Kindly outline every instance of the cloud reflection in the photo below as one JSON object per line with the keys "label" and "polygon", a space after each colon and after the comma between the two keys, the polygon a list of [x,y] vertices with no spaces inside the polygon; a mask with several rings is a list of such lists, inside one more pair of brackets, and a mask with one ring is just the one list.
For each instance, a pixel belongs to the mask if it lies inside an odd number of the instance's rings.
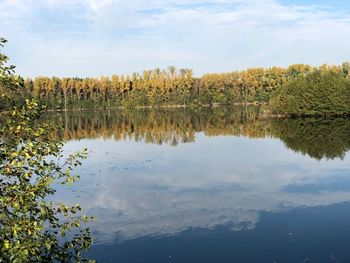
{"label": "cloud reflection", "polygon": [[[67,151],[79,150],[83,144],[94,152],[80,172],[83,176],[81,183],[77,187],[80,197],[75,199],[82,204],[85,213],[94,215],[97,219],[92,225],[96,243],[106,243],[154,235],[173,235],[191,228],[213,228],[219,225],[230,225],[233,231],[252,229],[258,224],[260,215],[267,212],[279,212],[300,207],[325,206],[350,200],[350,188],[336,187],[338,180],[340,184],[344,182],[343,178],[350,169],[350,159],[346,155],[344,159],[317,161],[289,150],[279,141],[274,139],[263,139],[255,140],[233,137],[208,137],[198,133],[196,143],[181,145],[177,147],[152,145],[127,141],[100,140],[72,142],[67,145]],[[313,191],[305,187],[300,191],[291,191],[303,185],[322,185],[320,191]],[[71,201],[76,200],[71,196],[63,196]],[[333,187],[326,187],[328,183]]]}

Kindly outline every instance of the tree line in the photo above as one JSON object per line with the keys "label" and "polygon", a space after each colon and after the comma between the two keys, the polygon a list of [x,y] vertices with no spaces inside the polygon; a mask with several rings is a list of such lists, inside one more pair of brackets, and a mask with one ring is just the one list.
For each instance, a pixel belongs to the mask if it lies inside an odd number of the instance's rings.
{"label": "tree line", "polygon": [[223,104],[268,102],[273,92],[280,86],[294,79],[305,76],[315,71],[336,73],[345,78],[350,76],[350,63],[346,62],[340,66],[330,65],[323,65],[318,67],[302,64],[297,64],[284,68],[280,67],[262,68],[251,68],[246,70],[223,73],[206,74],[198,78],[194,77],[192,69],[176,69],[173,65],[164,70],[158,68],[128,75],[114,75],[110,77],[92,78],[69,78],[47,77],[40,76],[33,79],[25,79],[23,93],[35,97],[52,109],[87,108],[109,108],[123,106],[131,107],[136,106],[165,105],[204,105]]}
{"label": "tree line", "polygon": [[123,75],[114,75],[110,77],[92,78],[76,78],[38,77],[33,80],[29,79],[25,79],[25,89],[33,96],[52,108],[66,108],[105,107],[147,105],[162,104],[166,102],[170,102],[178,104],[188,104],[192,95],[194,80],[192,70],[188,69],[175,70],[177,68],[170,66],[167,71],[158,69],[145,71],[141,74]]}

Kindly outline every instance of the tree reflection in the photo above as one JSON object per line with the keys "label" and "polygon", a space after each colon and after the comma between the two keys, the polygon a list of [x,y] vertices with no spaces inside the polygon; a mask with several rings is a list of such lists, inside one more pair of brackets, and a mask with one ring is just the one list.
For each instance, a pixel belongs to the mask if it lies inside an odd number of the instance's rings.
{"label": "tree reflection", "polygon": [[287,119],[273,122],[273,129],[274,137],[280,138],[285,144],[289,148],[297,152],[300,152],[318,160],[325,158],[330,159],[339,158],[343,159],[345,157],[345,153],[350,149],[350,123],[348,119],[295,119],[291,120]]}
{"label": "tree reflection", "polygon": [[143,142],[157,144],[169,144],[175,146],[181,143],[190,143],[195,141],[196,133],[202,132],[207,136],[242,136],[252,138],[263,138],[270,137],[282,140],[288,148],[319,160],[324,158],[328,159],[343,158],[350,147],[350,122],[346,119],[266,119],[261,117],[260,108],[252,106],[250,107],[228,107],[189,109],[185,108],[177,109],[150,109],[130,110],[82,112],[51,113],[47,114],[46,118],[54,119],[59,124],[64,125],[64,139],[69,140],[91,139],[98,138],[121,140],[134,140],[138,142]]}

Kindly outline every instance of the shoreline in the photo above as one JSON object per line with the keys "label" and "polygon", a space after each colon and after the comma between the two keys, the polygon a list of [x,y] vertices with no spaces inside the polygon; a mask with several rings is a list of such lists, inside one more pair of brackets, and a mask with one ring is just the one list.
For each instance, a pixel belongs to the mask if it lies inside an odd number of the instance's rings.
{"label": "shoreline", "polygon": [[260,106],[268,104],[265,102],[236,102],[232,104],[222,104],[218,103],[206,104],[175,104],[153,105],[139,105],[130,107],[126,106],[120,106],[104,108],[105,107],[95,107],[73,108],[69,108],[65,109],[61,108],[53,109],[51,108],[44,111],[48,112],[55,112],[76,111],[101,110],[113,110],[115,109],[120,110],[131,109],[129,110],[138,109],[158,109],[163,108],[161,109],[172,108],[199,108],[203,107],[208,108],[215,108],[227,106]]}
{"label": "shoreline", "polygon": [[[238,102],[231,104],[222,104],[218,103],[206,104],[195,105],[191,104],[179,104],[157,105],[142,105],[130,107],[124,106],[111,107],[107,108],[103,107],[95,107],[73,108],[63,109],[59,108],[55,109],[49,108],[44,110],[44,112],[83,112],[92,111],[127,110],[158,109],[190,109],[211,108],[229,107],[240,106],[253,106],[257,107],[269,104],[265,102],[259,102]],[[343,118],[347,119],[350,118],[350,114],[341,113],[323,114],[316,114],[312,115],[302,114],[273,114],[268,111],[270,110],[264,110],[259,116],[259,118],[264,119],[300,119],[311,118],[324,119]],[[7,110],[5,111],[0,111],[0,118],[12,112]]]}

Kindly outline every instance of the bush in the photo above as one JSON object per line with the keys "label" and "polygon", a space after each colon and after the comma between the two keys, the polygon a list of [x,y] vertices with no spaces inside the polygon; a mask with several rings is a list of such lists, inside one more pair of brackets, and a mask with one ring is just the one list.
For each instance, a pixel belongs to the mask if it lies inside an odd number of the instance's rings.
{"label": "bush", "polygon": [[350,115],[350,81],[344,78],[344,74],[332,72],[322,72],[318,70],[303,76],[301,76],[286,83],[279,87],[272,95],[269,104],[269,108],[272,113],[293,116],[307,116]]}

